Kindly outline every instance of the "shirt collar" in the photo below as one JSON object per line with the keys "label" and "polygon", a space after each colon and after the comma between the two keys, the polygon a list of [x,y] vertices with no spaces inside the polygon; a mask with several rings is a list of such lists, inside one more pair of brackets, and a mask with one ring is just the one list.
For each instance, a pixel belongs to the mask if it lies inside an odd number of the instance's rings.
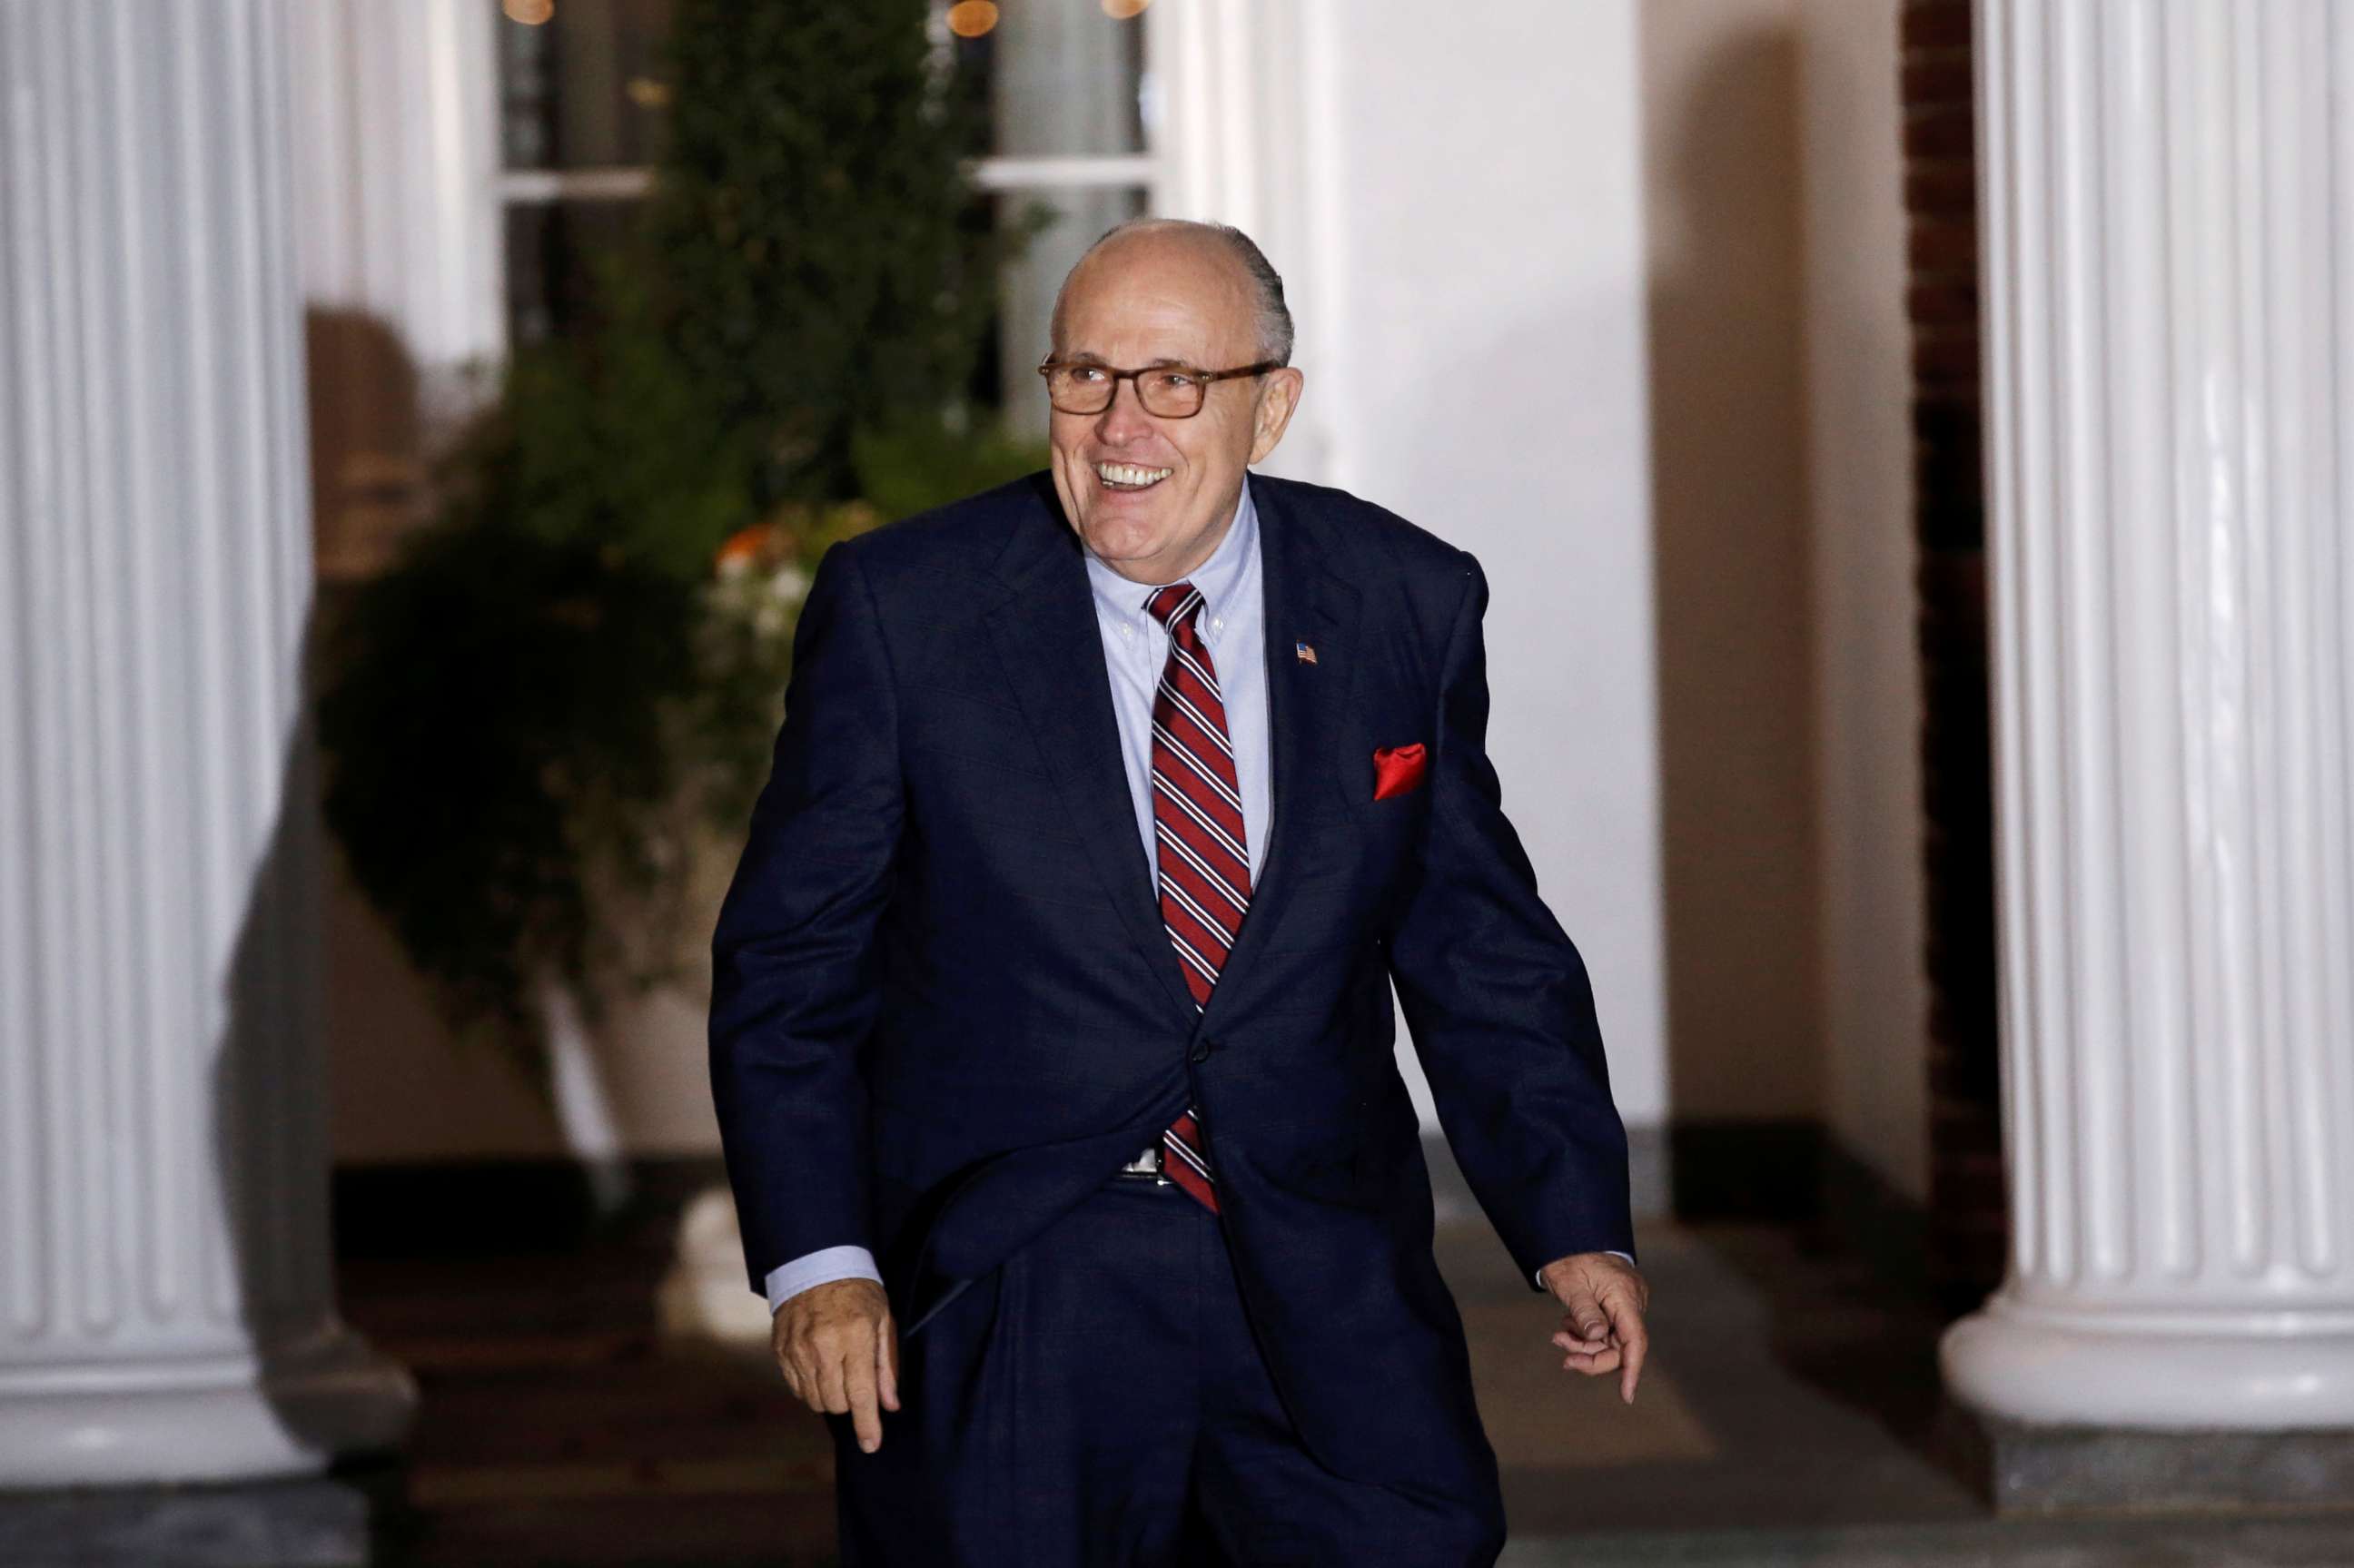
{"label": "shirt collar", "polygon": [[[1231,524],[1211,556],[1185,577],[1204,599],[1202,622],[1204,631],[1224,617],[1238,589],[1245,586],[1248,567],[1256,557],[1257,527],[1255,504],[1246,474]],[[1150,620],[1149,602],[1157,588],[1125,577],[1089,551],[1084,554],[1092,588],[1099,607],[1117,618]]]}

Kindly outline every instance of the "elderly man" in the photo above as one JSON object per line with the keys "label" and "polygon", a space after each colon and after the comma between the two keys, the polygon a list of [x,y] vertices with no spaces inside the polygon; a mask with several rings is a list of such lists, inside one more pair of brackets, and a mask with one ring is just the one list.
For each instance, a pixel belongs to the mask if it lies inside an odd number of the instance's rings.
{"label": "elderly man", "polygon": [[801,611],[784,727],[714,940],[712,1075],[753,1287],[769,1298],[783,1377],[833,1429],[846,1564],[1491,1563],[1504,1538],[1497,1468],[1473,1404],[1462,1327],[1432,1258],[1432,1204],[1416,1116],[1394,1060],[1393,982],[1457,1159],[1524,1277],[1559,1301],[1563,1367],[1618,1377],[1631,1401],[1643,1360],[1645,1286],[1632,1265],[1625,1150],[1583,962],[1539,896],[1485,750],[1484,576],[1470,555],[1347,493],[1258,476],[1301,396],[1281,281],[1252,242],[1231,228],[1145,220],[1107,234],[1066,279],[1042,375],[1052,407],[1052,471],[832,547]]}

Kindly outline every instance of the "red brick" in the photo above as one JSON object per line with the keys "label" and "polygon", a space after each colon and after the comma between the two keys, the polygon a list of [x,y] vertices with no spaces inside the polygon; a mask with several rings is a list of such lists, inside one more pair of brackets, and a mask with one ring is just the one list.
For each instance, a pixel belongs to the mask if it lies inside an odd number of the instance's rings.
{"label": "red brick", "polygon": [[1924,50],[1908,54],[1903,62],[1901,79],[1901,101],[1907,110],[1952,105],[1967,105],[1974,102],[1975,74],[1972,58],[1967,49]]}
{"label": "red brick", "polygon": [[1974,113],[1967,104],[1908,111],[1904,117],[1903,151],[1908,160],[1972,159],[1975,155]]}
{"label": "red brick", "polygon": [[1955,272],[1974,274],[1978,262],[1978,235],[1974,217],[1923,216],[1915,217],[1907,227],[1907,262],[1914,274]]}
{"label": "red brick", "polygon": [[1971,0],[1907,0],[1902,16],[1900,48],[1908,56],[1917,50],[1967,48],[1972,40]]}
{"label": "red brick", "polygon": [[1970,0],[1903,0],[1900,59],[1907,240],[1907,313],[1912,325],[1913,527],[1919,552],[1914,576],[1915,632],[1924,708],[1917,743],[1923,769],[1920,849],[1925,892],[1925,963],[1929,981],[1930,1269],[1943,1297],[1959,1307],[1972,1304],[2000,1278],[2009,1245],[1997,1096],[1994,925],[1985,593],[1973,33]]}
{"label": "red brick", "polygon": [[1975,214],[1977,198],[1974,153],[1972,157],[1931,163],[1916,160],[1908,162],[1905,171],[1905,203],[1907,211],[1917,216],[1958,216]]}
{"label": "red brick", "polygon": [[1978,291],[1973,278],[1941,281],[1915,281],[1907,289],[1907,318],[1917,325],[1946,325],[1977,322],[1978,316]]}
{"label": "red brick", "polygon": [[1967,388],[1975,394],[1981,369],[1980,346],[1976,334],[1946,331],[1928,331],[1915,334],[1912,354],[1912,367],[1916,385],[1955,390]]}

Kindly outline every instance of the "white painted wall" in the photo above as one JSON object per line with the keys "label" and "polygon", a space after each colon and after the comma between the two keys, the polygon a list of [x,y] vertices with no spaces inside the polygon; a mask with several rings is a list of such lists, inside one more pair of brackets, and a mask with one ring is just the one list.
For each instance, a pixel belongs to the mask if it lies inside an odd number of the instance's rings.
{"label": "white painted wall", "polygon": [[1819,1117],[1840,1142],[1903,1193],[1926,1194],[1925,1038],[1908,362],[1897,0],[1645,0],[1639,14],[1655,551],[1659,631],[1670,1107],[1675,1120]]}
{"label": "white painted wall", "polygon": [[1828,1055],[1823,1114],[1838,1139],[1903,1194],[1927,1196],[1927,992],[1924,958],[1918,661],[1915,653],[1908,328],[1904,316],[1905,258],[1896,0],[1799,0],[1799,103],[1805,234],[1806,437],[1811,490],[1822,986]]}
{"label": "white painted wall", "polygon": [[1325,218],[1301,270],[1317,286],[1295,301],[1308,383],[1303,416],[1321,439],[1324,478],[1406,516],[1479,555],[1492,586],[1487,630],[1493,707],[1490,740],[1509,812],[1528,848],[1545,899],[1583,950],[1592,974],[1620,1107],[1630,1122],[1658,1122],[1667,1106],[1644,341],[1644,281],[1634,5],[1628,0],[1500,0],[1448,10],[1439,48],[1429,7],[1398,3],[1314,8],[1304,95],[1325,112],[1305,127],[1312,205]]}
{"label": "white painted wall", "polygon": [[1811,1118],[1819,1107],[1823,1036],[1818,981],[1808,524],[1803,420],[1796,67],[1791,0],[1645,0],[1639,17],[1653,552],[1670,1103],[1678,1123]]}

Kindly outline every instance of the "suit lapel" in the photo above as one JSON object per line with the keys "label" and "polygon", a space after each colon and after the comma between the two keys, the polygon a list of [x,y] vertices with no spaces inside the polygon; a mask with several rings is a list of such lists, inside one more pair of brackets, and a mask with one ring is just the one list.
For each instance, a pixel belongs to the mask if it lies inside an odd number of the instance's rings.
{"label": "suit lapel", "polygon": [[[993,568],[1006,596],[983,613],[1012,691],[1031,727],[1075,831],[1110,895],[1124,931],[1143,956],[1167,1003],[1188,1033],[1234,1010],[1233,994],[1281,916],[1302,846],[1304,804],[1335,784],[1337,718],[1346,709],[1359,660],[1353,657],[1358,591],[1329,569],[1315,525],[1278,483],[1252,482],[1260,530],[1267,683],[1272,753],[1271,821],[1264,865],[1240,931],[1206,1009],[1198,1015],[1161,919],[1154,874],[1138,836],[1094,601],[1080,546],[1045,476],[1040,475],[1037,505],[1024,509]],[[1302,641],[1316,650],[1315,664],[1298,657]]]}
{"label": "suit lapel", "polygon": [[[1264,864],[1245,918],[1201,1020],[1204,1028],[1234,1012],[1255,971],[1253,959],[1278,927],[1306,848],[1311,802],[1336,787],[1338,719],[1348,708],[1360,660],[1353,656],[1360,597],[1356,588],[1329,569],[1326,540],[1282,482],[1253,478],[1252,493],[1259,521],[1264,601],[1266,682],[1271,743],[1271,821]],[[1301,642],[1316,653],[1312,664],[1299,654]]]}
{"label": "suit lapel", "polygon": [[1158,980],[1164,1000],[1189,1033],[1198,1015],[1160,916],[1152,869],[1144,859],[1123,762],[1106,659],[1081,546],[1063,516],[1050,481],[1039,476],[1040,505],[1025,508],[994,568],[1009,595],[986,615],[1010,687],[1028,721],[1075,832],[1108,893],[1125,931]]}

